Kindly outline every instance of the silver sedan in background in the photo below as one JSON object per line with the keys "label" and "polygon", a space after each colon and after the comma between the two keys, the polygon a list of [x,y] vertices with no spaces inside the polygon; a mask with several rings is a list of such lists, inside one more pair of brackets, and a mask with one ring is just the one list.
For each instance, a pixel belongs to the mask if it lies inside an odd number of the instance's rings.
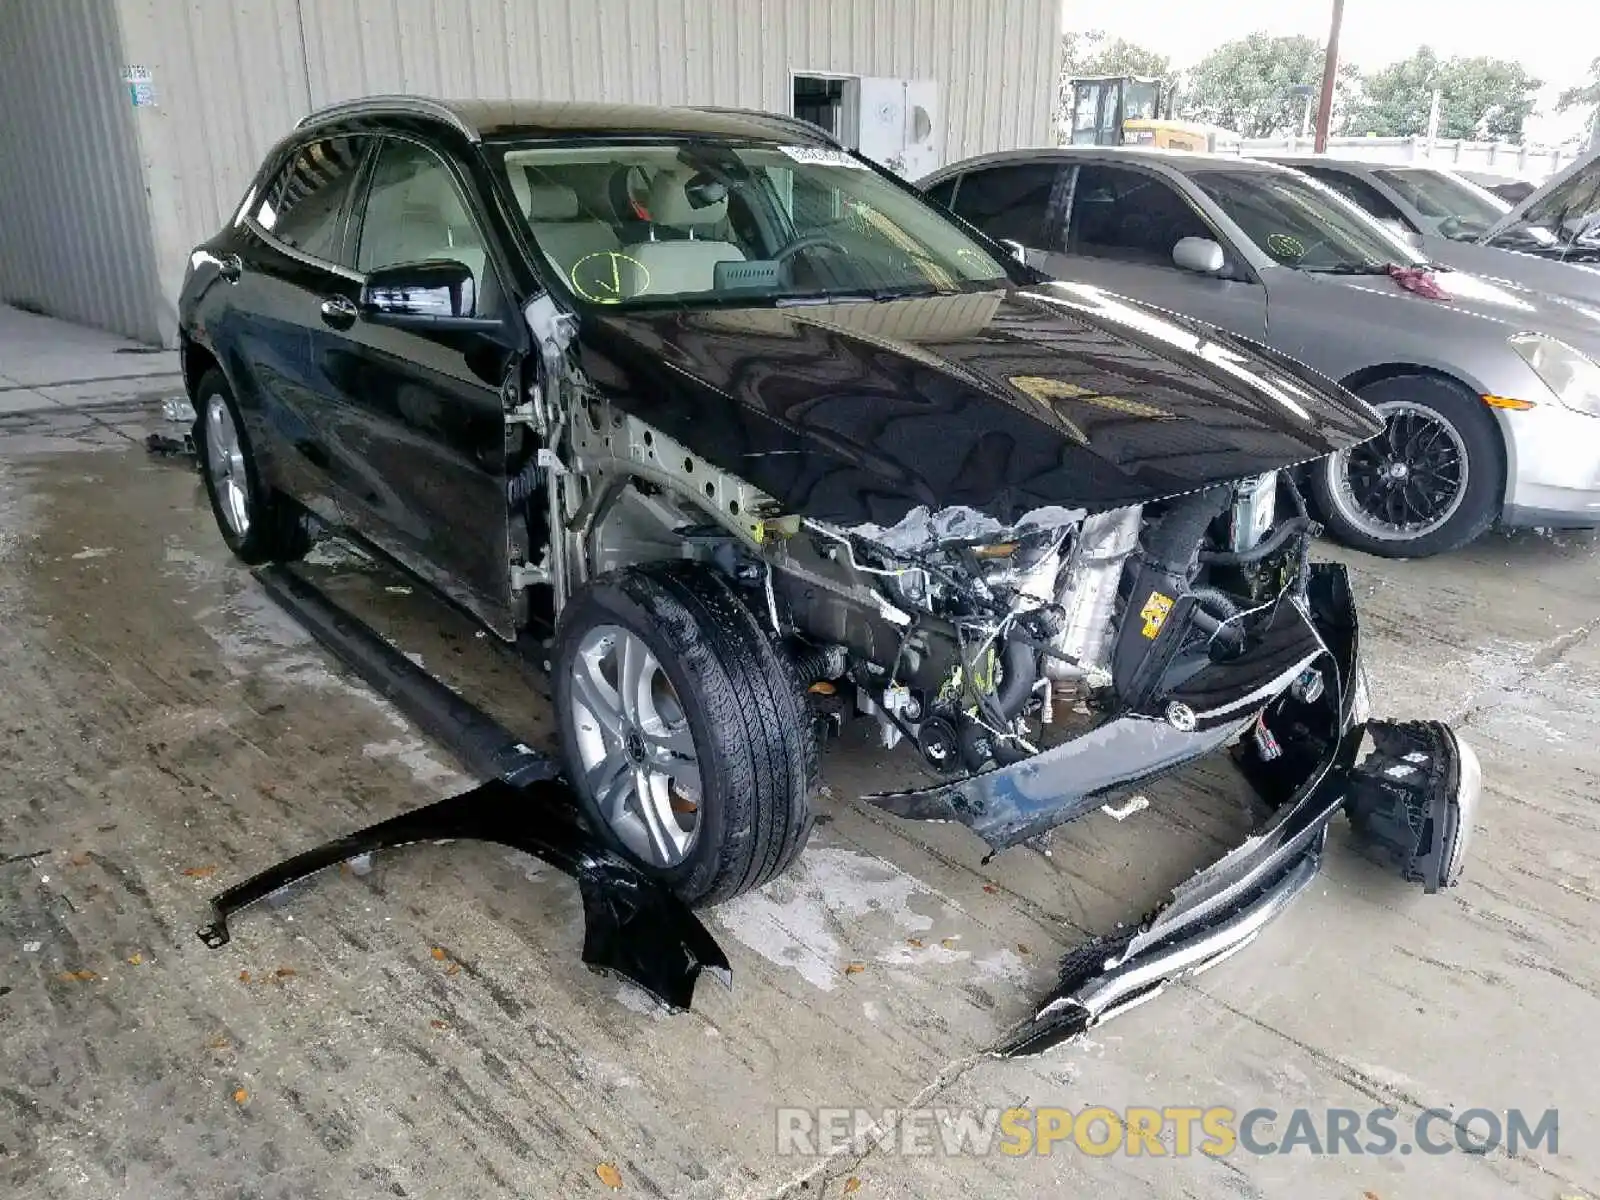
{"label": "silver sedan in background", "polygon": [[1310,472],[1313,498],[1330,531],[1345,543],[1388,557],[1420,557],[1460,547],[1493,524],[1600,527],[1600,311],[1466,272],[1436,270],[1407,243],[1321,183],[1265,161],[1148,150],[1076,147],[990,155],[950,165],[921,182],[930,195],[1047,275],[1076,284],[1085,304],[1117,303],[1124,296],[1203,320],[1302,360],[1370,402],[1386,421],[1385,434],[1323,462]]}

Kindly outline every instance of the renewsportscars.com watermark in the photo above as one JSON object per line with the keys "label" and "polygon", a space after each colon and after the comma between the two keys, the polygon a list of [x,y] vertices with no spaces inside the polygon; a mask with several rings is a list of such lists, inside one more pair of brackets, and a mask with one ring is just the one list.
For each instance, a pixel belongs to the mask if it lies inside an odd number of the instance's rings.
{"label": "renewsportscars.com watermark", "polygon": [[776,1153],[781,1156],[823,1156],[846,1150],[863,1153],[868,1147],[907,1156],[1021,1156],[1071,1152],[1097,1157],[1116,1155],[1138,1156],[1321,1155],[1426,1155],[1542,1152],[1558,1153],[1559,1111],[1427,1109],[1412,1119],[1391,1108],[1326,1110],[1181,1106],[1112,1108],[1099,1105],[1077,1109],[1039,1106],[977,1109],[942,1107],[871,1110],[860,1108],[779,1108],[776,1113]]}

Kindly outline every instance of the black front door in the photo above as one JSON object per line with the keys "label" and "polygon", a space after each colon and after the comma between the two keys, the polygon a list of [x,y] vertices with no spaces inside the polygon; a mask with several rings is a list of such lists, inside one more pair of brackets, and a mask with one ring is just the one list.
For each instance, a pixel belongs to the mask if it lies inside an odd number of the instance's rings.
{"label": "black front door", "polygon": [[[506,637],[513,636],[505,418],[508,399],[514,403],[521,364],[519,316],[511,306],[461,175],[431,148],[398,136],[381,140],[367,190],[351,221],[357,272],[433,259],[454,259],[470,268],[476,284],[475,325],[395,325],[360,314],[343,330],[344,356],[338,372],[339,408],[330,431],[331,446],[342,467],[341,501],[351,527]],[[498,319],[498,327],[484,328],[482,318]]]}

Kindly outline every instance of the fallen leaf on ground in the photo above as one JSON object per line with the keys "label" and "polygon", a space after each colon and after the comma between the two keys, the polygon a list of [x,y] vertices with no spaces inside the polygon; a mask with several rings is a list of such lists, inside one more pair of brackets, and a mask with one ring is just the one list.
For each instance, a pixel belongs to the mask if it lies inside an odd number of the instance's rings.
{"label": "fallen leaf on ground", "polygon": [[846,1180],[842,1190],[842,1195],[849,1195],[859,1190],[861,1186],[861,1182],[858,1177],[852,1176]]}
{"label": "fallen leaf on ground", "polygon": [[446,967],[445,974],[448,976],[456,975],[460,970],[460,964],[452,962]]}
{"label": "fallen leaf on ground", "polygon": [[596,1176],[604,1185],[614,1190],[620,1190],[622,1186],[622,1177],[620,1172],[614,1164],[604,1162],[597,1165],[595,1169]]}
{"label": "fallen leaf on ground", "polygon": [[442,1030],[450,1028],[448,1022],[440,1019],[431,1019],[430,1026],[437,1030]]}
{"label": "fallen leaf on ground", "polygon": [[941,946],[946,949],[955,949],[959,938],[956,936],[951,936],[941,939]]}
{"label": "fallen leaf on ground", "polygon": [[95,980],[97,976],[95,972],[88,970],[75,970],[61,973],[59,977],[64,982],[87,982]]}
{"label": "fallen leaf on ground", "polygon": [[183,869],[182,874],[187,877],[194,878],[206,878],[212,876],[216,870],[216,866],[205,866],[201,867],[191,867]]}
{"label": "fallen leaf on ground", "polygon": [[251,973],[247,970],[241,970],[238,977],[239,981],[246,983],[249,983],[251,979]]}
{"label": "fallen leaf on ground", "polygon": [[275,977],[281,979],[296,976],[296,971],[292,968],[279,966],[274,973]]}
{"label": "fallen leaf on ground", "polygon": [[233,1098],[236,1104],[243,1105],[249,1100],[249,1094],[244,1088],[239,1088],[233,1094]]}
{"label": "fallen leaf on ground", "polygon": [[1025,943],[1017,943],[1016,948],[1017,952],[1023,955],[1031,955],[1031,950]]}
{"label": "fallen leaf on ground", "polygon": [[219,1036],[215,1036],[208,1040],[206,1044],[208,1048],[215,1050],[219,1050],[228,1048],[230,1044],[226,1037]]}
{"label": "fallen leaf on ground", "polygon": [[984,884],[982,890],[987,893],[992,894],[998,893],[999,890],[997,886],[992,884]]}
{"label": "fallen leaf on ground", "polygon": [[857,962],[853,962],[846,965],[844,972],[846,976],[863,972],[865,968],[864,964]]}
{"label": "fallen leaf on ground", "polygon": [[136,952],[129,956],[126,961],[131,965],[137,966],[143,963],[142,953]]}
{"label": "fallen leaf on ground", "polygon": [[436,960],[443,961],[446,957],[446,953],[441,947],[433,947],[431,951],[431,955]]}
{"label": "fallen leaf on ground", "polygon": [[907,940],[908,945],[914,948],[921,948],[923,945],[922,939],[915,937],[908,937]]}
{"label": "fallen leaf on ground", "polygon": [[91,861],[91,856],[86,852],[82,852],[71,857],[68,861],[68,865],[74,867],[80,867],[88,865]]}

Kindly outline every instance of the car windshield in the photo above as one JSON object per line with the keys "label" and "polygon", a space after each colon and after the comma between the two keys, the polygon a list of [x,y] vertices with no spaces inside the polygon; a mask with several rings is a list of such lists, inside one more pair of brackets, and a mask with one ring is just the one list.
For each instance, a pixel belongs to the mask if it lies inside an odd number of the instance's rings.
{"label": "car windshield", "polygon": [[1323,184],[1289,171],[1219,169],[1192,169],[1189,176],[1263,252],[1281,265],[1310,272],[1363,274],[1384,272],[1390,264],[1419,265],[1419,260],[1410,246]]}
{"label": "car windshield", "polygon": [[497,159],[534,243],[579,300],[596,305],[639,307],[666,304],[760,304],[929,295],[1003,286],[1010,281],[1000,260],[947,216],[843,151],[826,147],[705,141],[591,142],[498,146]]}
{"label": "car windshield", "polygon": [[1539,251],[1565,247],[1569,257],[1581,259],[1600,259],[1600,156],[1596,156],[1590,163],[1544,195],[1531,200],[1520,217],[1490,239],[1490,244],[1511,249]]}
{"label": "car windshield", "polygon": [[1433,225],[1438,234],[1455,240],[1475,240],[1512,208],[1509,204],[1465,180],[1444,171],[1409,168],[1405,169],[1374,169],[1374,176],[1392,188]]}

